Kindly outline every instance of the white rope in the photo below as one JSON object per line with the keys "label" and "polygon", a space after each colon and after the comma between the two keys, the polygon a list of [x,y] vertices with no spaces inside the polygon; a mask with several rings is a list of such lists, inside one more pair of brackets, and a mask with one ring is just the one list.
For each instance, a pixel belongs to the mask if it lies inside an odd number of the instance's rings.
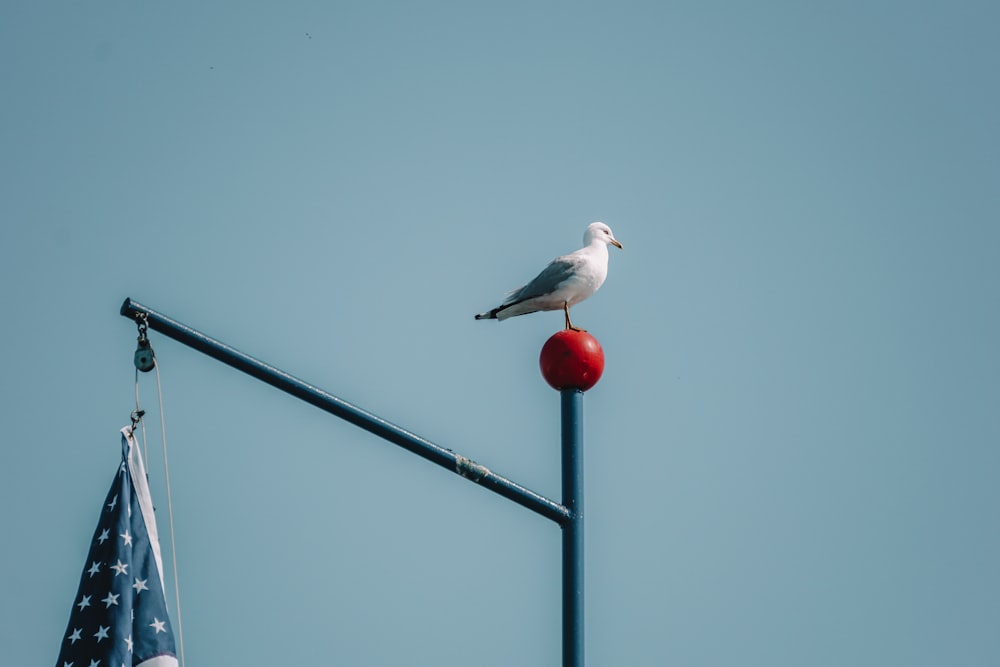
{"label": "white rope", "polygon": [[[142,430],[142,437],[143,459],[144,467],[147,472],[147,482],[148,480],[149,462],[147,437],[146,436],[145,423],[141,416],[142,412],[139,397],[139,371],[136,367],[135,374],[135,415],[137,420],[141,426]],[[133,424],[133,437],[135,436],[134,429],[135,428]]]}
{"label": "white rope", "polygon": [[177,633],[180,667],[185,667],[184,648],[181,615],[181,605],[179,587],[179,580],[175,542],[175,535],[167,450],[163,404],[163,400],[158,361],[154,361],[161,426],[161,438],[163,454],[165,485],[166,489],[172,563],[177,617]]}

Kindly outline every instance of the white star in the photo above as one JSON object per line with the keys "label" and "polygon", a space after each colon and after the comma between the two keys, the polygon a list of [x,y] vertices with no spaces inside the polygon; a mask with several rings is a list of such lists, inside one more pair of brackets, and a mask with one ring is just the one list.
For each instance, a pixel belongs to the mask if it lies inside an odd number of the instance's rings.
{"label": "white star", "polygon": [[92,660],[88,667],[99,667],[99,661],[97,660]]}
{"label": "white star", "polygon": [[81,611],[86,607],[90,605],[91,596],[86,596],[85,594],[77,605]]}
{"label": "white star", "polygon": [[132,538],[127,529],[124,533],[119,536],[122,537],[126,546],[132,546]]}
{"label": "white star", "polygon": [[81,639],[81,635],[82,629],[77,627],[73,632],[67,639],[71,641],[71,644],[75,644],[75,641]]}
{"label": "white star", "polygon": [[135,578],[135,582],[132,586],[136,591],[136,595],[140,594],[144,590],[149,590],[146,584],[147,580],[140,580],[137,578]]}
{"label": "white star", "polygon": [[154,622],[149,625],[149,627],[153,627],[155,630],[155,635],[161,632],[165,632],[165,621],[161,621],[154,617]]}
{"label": "white star", "polygon": [[118,605],[118,599],[120,596],[120,594],[113,594],[109,592],[107,597],[101,601],[106,604],[106,609],[113,605]]}
{"label": "white star", "polygon": [[107,506],[110,510],[114,510],[117,504],[118,495],[116,494],[112,500],[112,501],[107,504]]}
{"label": "white star", "polygon": [[133,641],[131,635],[129,635],[125,640],[128,650],[131,654],[133,651]]}
{"label": "white star", "polygon": [[100,562],[94,561],[92,565],[88,571],[91,577],[98,573],[100,569]]}
{"label": "white star", "polygon": [[116,565],[111,566],[116,572],[116,576],[123,574],[127,574],[127,570],[128,564],[122,563],[119,558]]}
{"label": "white star", "polygon": [[64,662],[64,663],[63,667],[73,667],[74,662]]}
{"label": "white star", "polygon": [[109,539],[109,531],[108,529],[104,529],[100,535],[98,539],[99,543],[104,544],[102,543],[108,539]]}
{"label": "white star", "polygon": [[99,643],[101,639],[108,638],[108,633],[110,626],[105,627],[99,625],[99,631],[94,635]]}

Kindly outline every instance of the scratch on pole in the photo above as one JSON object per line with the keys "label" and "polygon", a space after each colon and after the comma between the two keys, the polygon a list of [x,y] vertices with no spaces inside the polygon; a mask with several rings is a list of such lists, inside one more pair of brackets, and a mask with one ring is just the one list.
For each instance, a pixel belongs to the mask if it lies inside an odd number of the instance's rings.
{"label": "scratch on pole", "polygon": [[473,481],[477,482],[481,481],[484,477],[488,476],[492,473],[488,468],[466,457],[460,455],[456,455],[455,471],[462,476]]}

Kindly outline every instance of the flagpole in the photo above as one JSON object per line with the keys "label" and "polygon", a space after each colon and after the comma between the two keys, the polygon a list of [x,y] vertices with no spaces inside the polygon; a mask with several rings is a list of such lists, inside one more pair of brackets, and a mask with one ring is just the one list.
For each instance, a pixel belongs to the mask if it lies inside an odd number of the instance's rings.
{"label": "flagpole", "polygon": [[583,505],[583,437],[582,408],[583,392],[574,388],[561,390],[562,450],[562,483],[563,503],[570,511],[570,518],[562,527],[563,663],[564,667],[584,667],[584,546]]}
{"label": "flagpole", "polygon": [[604,373],[604,352],[596,339],[585,331],[568,328],[551,336],[542,347],[539,361],[543,378],[561,394],[561,463],[563,504],[569,511],[569,519],[562,524],[562,612],[563,616],[562,639],[563,667],[583,667],[585,656],[584,589],[585,580],[584,557],[584,530],[583,393],[593,387]]}
{"label": "flagpole", "polygon": [[366,430],[519,504],[557,523],[562,529],[562,602],[563,625],[562,638],[563,667],[584,667],[584,577],[582,396],[602,377],[604,363],[603,352],[598,342],[586,332],[569,329],[555,333],[543,346],[540,358],[542,375],[561,395],[562,504],[557,503],[497,474],[472,460],[433,443],[272,366],[254,358],[127,297],[119,312],[140,324],[140,354],[136,358],[137,369],[150,370],[153,364],[140,368],[140,358],[152,360],[149,349],[142,349],[145,326],[150,328]]}

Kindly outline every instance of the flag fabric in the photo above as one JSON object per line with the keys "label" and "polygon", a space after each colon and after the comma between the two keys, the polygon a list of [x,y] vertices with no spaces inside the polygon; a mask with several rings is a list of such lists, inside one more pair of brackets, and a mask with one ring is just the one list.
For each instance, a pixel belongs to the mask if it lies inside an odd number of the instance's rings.
{"label": "flag fabric", "polygon": [[130,428],[122,428],[122,462],[105,500],[89,551],[56,666],[63,667],[176,667],[177,661],[172,627],[166,609],[159,542],[143,462]]}

